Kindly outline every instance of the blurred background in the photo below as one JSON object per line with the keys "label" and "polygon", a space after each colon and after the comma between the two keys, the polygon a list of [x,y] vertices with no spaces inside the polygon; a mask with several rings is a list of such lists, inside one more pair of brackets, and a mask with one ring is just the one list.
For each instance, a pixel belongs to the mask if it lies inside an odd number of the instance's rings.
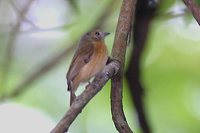
{"label": "blurred background", "polygon": [[[69,94],[67,90],[66,80],[65,76],[67,71],[77,43],[82,35],[93,28],[100,26],[102,30],[112,33],[106,39],[106,43],[111,53],[116,26],[122,1],[104,0],[0,0],[0,14],[1,18],[0,25],[0,133],[48,133],[57,123],[62,117],[69,107]],[[148,35],[147,44],[144,50],[141,61],[141,80],[145,90],[144,101],[145,109],[149,124],[153,133],[200,133],[200,29],[197,23],[193,18],[181,0],[169,0],[167,1],[161,1],[155,17],[151,23]],[[118,133],[113,123],[110,108],[110,82],[108,82],[102,91],[92,99],[83,111],[77,118],[69,129],[69,133]],[[133,105],[126,79],[125,78],[123,98],[124,109],[128,122],[135,133],[142,133],[141,129],[138,122],[137,114]],[[129,61],[132,45],[128,45],[126,67],[129,63]],[[78,94],[84,89],[85,84],[80,86]]]}

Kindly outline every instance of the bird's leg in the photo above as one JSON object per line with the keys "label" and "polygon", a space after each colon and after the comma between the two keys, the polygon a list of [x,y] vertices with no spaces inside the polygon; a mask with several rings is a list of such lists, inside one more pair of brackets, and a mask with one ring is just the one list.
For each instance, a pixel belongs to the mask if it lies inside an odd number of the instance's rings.
{"label": "bird's leg", "polygon": [[112,59],[109,55],[106,63],[106,65],[110,63],[110,62],[114,60],[115,59]]}
{"label": "bird's leg", "polygon": [[70,92],[70,107],[74,101],[76,97],[74,89],[71,89]]}
{"label": "bird's leg", "polygon": [[91,85],[91,81],[89,80],[87,80],[88,84],[87,83],[86,88],[90,85]]}
{"label": "bird's leg", "polygon": [[91,81],[90,80],[86,81],[89,83],[87,84],[91,84]]}

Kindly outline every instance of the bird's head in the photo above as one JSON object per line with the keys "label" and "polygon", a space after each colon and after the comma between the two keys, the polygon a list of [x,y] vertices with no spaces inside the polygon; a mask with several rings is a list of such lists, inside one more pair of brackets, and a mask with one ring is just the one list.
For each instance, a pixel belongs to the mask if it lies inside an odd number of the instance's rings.
{"label": "bird's head", "polygon": [[87,40],[96,41],[104,41],[105,37],[111,33],[107,32],[104,32],[99,30],[96,30],[89,32],[84,35],[83,38]]}

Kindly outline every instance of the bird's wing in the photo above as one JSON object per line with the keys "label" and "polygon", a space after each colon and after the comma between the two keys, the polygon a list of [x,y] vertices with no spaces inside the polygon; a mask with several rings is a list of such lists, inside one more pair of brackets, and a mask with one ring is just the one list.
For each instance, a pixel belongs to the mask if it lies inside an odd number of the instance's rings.
{"label": "bird's wing", "polygon": [[75,54],[72,60],[72,62],[68,71],[67,75],[67,79],[68,83],[72,81],[76,75],[80,72],[81,68],[90,61],[92,54],[93,56],[94,50],[94,45],[90,43],[87,44],[81,45],[80,45]]}

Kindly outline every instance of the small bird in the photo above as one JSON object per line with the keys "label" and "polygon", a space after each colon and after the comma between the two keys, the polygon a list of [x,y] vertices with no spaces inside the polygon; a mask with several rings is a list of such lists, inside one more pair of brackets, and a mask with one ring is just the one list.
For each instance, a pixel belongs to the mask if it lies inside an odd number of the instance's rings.
{"label": "small bird", "polygon": [[70,105],[71,105],[76,97],[75,93],[80,83],[89,81],[90,79],[91,78],[95,76],[102,71],[102,70],[106,64],[106,63],[108,59],[108,51],[104,41],[105,37],[111,33],[105,32],[103,32],[99,30],[94,30],[83,35],[76,50],[70,66],[66,76],[67,80],[68,87],[68,91],[70,91]]}

